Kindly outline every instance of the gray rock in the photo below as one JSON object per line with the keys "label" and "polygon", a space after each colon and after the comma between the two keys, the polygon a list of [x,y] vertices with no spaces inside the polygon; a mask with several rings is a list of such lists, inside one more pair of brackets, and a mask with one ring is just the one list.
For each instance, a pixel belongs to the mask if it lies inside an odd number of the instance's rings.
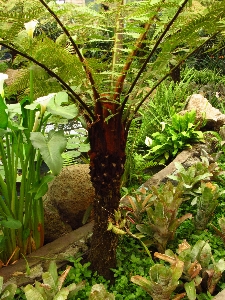
{"label": "gray rock", "polygon": [[211,163],[215,160],[209,155],[212,153],[212,147],[208,144],[194,144],[191,149],[184,150],[176,156],[176,157],[170,164],[160,171],[154,175],[141,186],[145,187],[147,189],[151,189],[152,186],[157,186],[168,181],[168,177],[166,176],[173,174],[176,170],[175,162],[178,162],[182,164],[185,168],[187,168],[191,166],[197,162],[201,161],[200,156],[201,158],[202,152],[207,153],[207,157]]}
{"label": "gray rock", "polygon": [[222,127],[225,123],[225,115],[221,113],[222,112],[218,109],[214,108],[205,97],[201,94],[193,94],[188,100],[188,102],[185,108],[185,111],[181,111],[183,115],[186,111],[196,110],[196,119],[201,122],[199,123],[201,124],[205,122],[207,122],[205,126],[208,130],[212,130],[219,131],[220,127]]}

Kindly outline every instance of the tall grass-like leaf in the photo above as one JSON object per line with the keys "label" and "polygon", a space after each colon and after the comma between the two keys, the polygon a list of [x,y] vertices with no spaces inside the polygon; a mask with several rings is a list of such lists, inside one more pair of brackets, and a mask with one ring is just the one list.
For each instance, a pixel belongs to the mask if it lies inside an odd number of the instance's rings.
{"label": "tall grass-like leaf", "polygon": [[6,110],[7,107],[4,102],[1,96],[0,97],[0,117],[1,115],[0,122],[0,127],[1,129],[5,129],[7,128],[8,120],[8,115],[5,110]]}
{"label": "tall grass-like leaf", "polygon": [[48,166],[51,171],[52,171],[53,175],[58,175],[60,172],[63,165],[63,161],[61,155],[64,150],[65,150],[67,142],[65,137],[64,136],[63,131],[59,131],[55,132],[56,131],[52,130],[48,133],[48,138],[46,139],[44,135],[42,133],[38,132],[32,132],[30,138],[33,146],[37,149],[39,149],[43,159]]}

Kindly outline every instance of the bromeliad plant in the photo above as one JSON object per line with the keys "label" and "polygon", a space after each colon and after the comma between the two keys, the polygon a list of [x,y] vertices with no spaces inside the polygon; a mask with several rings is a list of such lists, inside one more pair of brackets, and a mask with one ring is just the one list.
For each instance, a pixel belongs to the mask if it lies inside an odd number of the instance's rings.
{"label": "bromeliad plant", "polygon": [[179,280],[181,276],[183,271],[184,263],[180,260],[175,257],[173,258],[171,257],[169,261],[171,266],[166,266],[162,264],[156,264],[150,268],[149,273],[150,279],[137,275],[131,277],[131,281],[139,286],[143,289],[151,296],[153,300],[166,300],[171,299],[172,294],[179,284]]}
{"label": "bromeliad plant", "polygon": [[220,168],[216,162],[209,162],[209,161],[205,152],[201,159],[203,161],[197,162],[190,167],[186,168],[179,163],[175,163],[177,170],[174,175],[168,176],[169,178],[182,184],[184,189],[184,194],[187,199],[191,201],[191,205],[197,205],[196,214],[193,219],[196,230],[204,230],[212,219],[214,211],[218,204],[218,198],[224,194],[215,183],[212,183],[211,180],[219,180],[219,175],[224,173]]}
{"label": "bromeliad plant", "polygon": [[160,190],[155,187],[152,187],[153,198],[151,204],[152,204],[147,210],[147,221],[136,225],[136,227],[141,233],[145,235],[150,239],[148,244],[152,244],[157,247],[158,251],[164,252],[169,241],[173,240],[176,231],[180,224],[187,219],[193,216],[189,213],[188,213],[179,218],[177,218],[179,208],[184,199],[183,196],[183,188],[182,183],[174,187],[171,182],[167,182]]}
{"label": "bromeliad plant", "polygon": [[73,283],[63,288],[63,284],[70,270],[71,266],[67,266],[66,270],[58,277],[58,272],[56,264],[54,261],[51,261],[48,271],[42,274],[43,283],[36,281],[34,286],[29,284],[23,288],[27,300],[37,299],[44,300],[57,300],[74,299],[74,296],[79,290],[84,288],[86,282],[81,282],[77,284]]}
{"label": "bromeliad plant", "polygon": [[[183,193],[183,184],[179,183],[176,187],[171,182],[167,182],[161,189],[153,187],[151,193],[146,193],[146,189],[140,189],[139,193],[136,193],[136,197],[125,196],[122,201],[127,203],[126,205],[122,204],[121,208],[122,214],[116,211],[114,215],[114,220],[109,218],[108,230],[111,230],[117,234],[130,234],[134,237],[140,239],[148,246],[154,245],[160,252],[164,252],[169,241],[173,240],[176,231],[180,224],[187,219],[192,217],[192,214],[188,213],[178,218],[177,218],[179,207],[185,199]],[[128,228],[130,223],[134,223],[139,233],[132,234]]]}
{"label": "bromeliad plant", "polygon": [[200,195],[196,197],[196,203],[197,209],[196,214],[194,218],[194,223],[196,230],[204,230],[210,222],[212,219],[214,215],[213,214],[218,204],[218,199],[224,192],[225,191],[221,192],[216,184],[212,184],[211,182],[206,182],[208,183],[202,183],[201,186],[200,191]]}
{"label": "bromeliad plant", "polygon": [[[45,128],[47,123],[52,115],[60,116],[64,118],[70,119],[77,116],[78,111],[74,104],[62,107],[62,103],[67,102],[69,98],[65,92],[55,94],[51,94],[45,97],[40,98],[31,103],[30,98],[26,98],[17,104],[6,104],[2,92],[0,96],[0,160],[1,164],[0,177],[0,263],[5,266],[19,258],[21,254],[25,255],[42,246],[44,242],[44,222],[42,197],[47,191],[49,182],[60,172],[62,165],[62,161],[61,154],[64,150],[66,146],[66,139],[62,131],[51,131],[45,135]],[[41,174],[40,169],[43,159],[51,171],[51,174]]]}
{"label": "bromeliad plant", "polygon": [[174,114],[170,123],[161,122],[162,124],[162,131],[153,133],[152,138],[146,137],[145,144],[150,147],[149,152],[144,157],[156,161],[160,164],[165,164],[168,159],[176,156],[180,150],[182,150],[187,147],[191,147],[191,144],[198,142],[202,142],[204,140],[203,133],[196,128],[200,125],[196,123],[196,113],[193,109],[193,111],[187,112],[183,115],[178,114]]}
{"label": "bromeliad plant", "polygon": [[[205,292],[213,293],[217,284],[225,270],[225,261],[222,259],[217,262],[214,261],[211,251],[211,247],[207,242],[200,240],[192,247],[184,240],[182,244],[180,244],[176,254],[174,254],[172,250],[166,250],[164,254],[156,252],[153,255],[161,260],[170,263],[170,267],[162,264],[157,264],[150,268],[149,275],[150,273],[150,280],[138,275],[132,276],[131,279],[132,282],[139,285],[151,295],[153,299],[171,299],[172,292],[175,290],[179,283],[179,279],[183,282],[186,295],[189,300],[195,300],[198,293]],[[181,299],[185,296],[185,292],[179,295],[176,295],[176,299]]]}

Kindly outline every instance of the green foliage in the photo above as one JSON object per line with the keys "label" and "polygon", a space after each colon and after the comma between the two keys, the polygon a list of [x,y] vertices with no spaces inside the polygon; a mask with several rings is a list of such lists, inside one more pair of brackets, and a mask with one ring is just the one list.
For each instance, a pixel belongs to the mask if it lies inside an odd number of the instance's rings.
{"label": "green foliage", "polygon": [[186,100],[189,95],[189,84],[193,76],[188,72],[180,83],[168,82],[167,81],[161,84],[157,89],[155,94],[140,108],[138,116],[133,120],[129,130],[126,152],[127,157],[125,167],[125,171],[123,177],[123,185],[128,184],[130,185],[137,181],[139,184],[145,180],[145,170],[153,167],[159,164],[155,161],[149,160],[144,155],[146,152],[146,146],[144,143],[145,138],[151,134],[160,130],[161,128],[161,122],[168,122],[174,114],[177,113],[185,107]]}
{"label": "green foliage", "polygon": [[[151,193],[147,195],[145,189],[141,189],[139,193],[135,197],[127,196],[124,197],[121,202],[121,206],[122,212],[125,217],[121,217],[116,211],[113,221],[110,217],[108,228],[108,230],[112,230],[117,234],[126,234],[126,232],[136,238],[140,239],[147,252],[149,252],[146,246],[154,245],[159,251],[164,252],[168,242],[174,239],[175,233],[180,224],[187,219],[192,217],[192,214],[188,213],[178,218],[177,217],[179,208],[183,200],[183,184],[179,183],[175,188],[171,182],[167,182],[160,190],[153,186]],[[126,218],[129,226],[129,222],[133,223],[140,233],[136,233],[132,234],[126,227]],[[123,230],[125,226],[126,231]]]}
{"label": "green foliage", "polygon": [[151,296],[153,300],[157,300],[160,299],[165,300],[170,299],[173,292],[179,284],[179,278],[181,277],[183,269],[183,262],[177,259],[170,259],[171,266],[165,266],[161,264],[156,264],[150,268],[149,272],[150,278],[149,280],[141,276],[137,275],[131,277],[131,281],[136,284],[140,286]]}
{"label": "green foliage", "polygon": [[218,199],[221,195],[221,193],[218,186],[209,182],[207,183],[202,183],[201,188],[201,192],[200,196],[196,198],[197,207],[196,216],[195,214],[194,220],[195,228],[198,230],[204,230],[213,217],[213,214],[218,204]]}
{"label": "green foliage", "polygon": [[[177,250],[178,258],[184,262],[184,267],[183,274],[181,278],[187,280],[188,282],[195,281],[196,290],[201,285],[200,291],[204,288],[205,280],[207,283],[207,287],[206,291],[209,291],[210,294],[213,294],[215,288],[225,269],[225,262],[222,258],[217,262],[214,261],[211,251],[210,245],[204,241],[200,240],[192,247],[185,241],[179,246],[179,250]],[[167,255],[171,256],[171,249],[166,252]]]}
{"label": "green foliage", "polygon": [[136,227],[140,232],[150,238],[150,242],[156,246],[159,251],[164,252],[166,248],[168,241],[172,240],[179,225],[187,219],[193,216],[189,213],[188,213],[177,219],[178,210],[183,200],[183,189],[182,184],[178,184],[175,188],[170,181],[164,185],[160,191],[153,187],[152,188],[153,197],[152,200],[151,205],[147,210],[147,214],[148,220],[142,224],[137,224]]}
{"label": "green foliage", "polygon": [[202,161],[201,162],[197,162],[190,167],[186,169],[179,163],[175,163],[177,170],[174,175],[167,176],[171,179],[183,184],[184,189],[184,193],[187,197],[186,199],[191,199],[191,205],[197,205],[196,214],[195,212],[194,220],[195,228],[198,230],[204,230],[213,217],[213,214],[218,204],[218,198],[222,196],[224,192],[219,190],[219,188],[216,184],[212,184],[210,180],[217,180],[220,178],[218,176],[223,173],[221,169],[216,162],[209,163],[206,153],[203,154],[205,155],[201,157]]}
{"label": "green foliage", "polygon": [[[74,104],[66,106],[65,104],[68,100],[67,94],[64,91],[57,94],[51,94],[33,102],[28,98],[23,99],[20,103],[14,104],[6,104],[4,99],[0,96],[0,111],[1,115],[0,126],[0,153],[2,165],[0,175],[0,227],[1,231],[0,240],[1,247],[0,258],[3,264],[7,265],[20,257],[20,253],[24,255],[42,246],[44,242],[44,222],[42,196],[48,191],[48,184],[60,171],[62,167],[62,161],[61,154],[64,150],[67,143],[62,131],[50,131],[46,139],[45,128],[50,116],[54,115],[70,119],[76,117],[78,111]],[[43,160],[47,164],[53,174],[41,174],[40,170]],[[59,107],[64,104],[61,111]]]}
{"label": "green foliage", "polygon": [[201,161],[195,163],[191,166],[189,168],[185,168],[182,164],[175,162],[176,169],[174,175],[169,175],[168,178],[174,181],[178,182],[182,182],[184,187],[184,194],[188,196],[193,200],[192,204],[196,204],[196,199],[194,198],[198,193],[202,193],[199,190],[202,181],[206,182],[211,181],[219,181],[219,176],[223,174],[222,170],[216,162],[210,162],[208,156],[207,152],[202,151]]}
{"label": "green foliage", "polygon": [[29,284],[23,288],[27,299],[28,300],[36,299],[45,300],[51,299],[58,300],[68,299],[76,294],[80,289],[84,288],[84,282],[81,282],[78,284],[73,283],[65,287],[62,286],[71,267],[68,266],[66,270],[58,278],[57,267],[55,261],[51,261],[48,271],[42,274],[43,283],[35,281],[35,287]]}
{"label": "green foliage", "polygon": [[188,299],[192,300],[196,299],[197,293],[204,291],[210,294],[214,292],[216,285],[220,279],[225,269],[225,261],[222,259],[217,262],[215,262],[212,256],[210,245],[204,241],[200,240],[192,247],[185,241],[180,245],[176,255],[170,250],[166,250],[164,255],[155,251],[154,256],[158,258],[162,261],[170,262],[170,267],[165,265],[161,261],[161,264],[156,264],[150,268],[150,280],[138,275],[132,276],[131,281],[139,285],[151,295],[153,299],[170,299],[172,293],[178,285],[178,279],[182,280]]}
{"label": "green foliage", "polygon": [[30,136],[30,139],[33,145],[36,149],[39,149],[41,156],[42,154],[43,159],[50,169],[52,171],[53,175],[58,175],[62,168],[63,163],[61,155],[64,150],[65,150],[66,144],[66,140],[65,140],[63,131],[58,131],[56,132],[52,130],[48,134],[47,140],[42,133],[38,132],[32,132]]}
{"label": "green foliage", "polygon": [[196,116],[196,111],[190,111],[192,112],[187,112],[183,115],[176,114],[172,116],[171,124],[162,122],[162,132],[156,132],[152,134],[152,140],[147,137],[146,140],[146,144],[150,147],[150,151],[144,156],[156,161],[160,164],[164,164],[170,158],[176,156],[178,152],[186,147],[191,147],[191,143],[199,142],[203,141],[203,132],[196,130],[199,124],[195,124]]}
{"label": "green foliage", "polygon": [[8,284],[4,289],[3,286],[3,277],[0,276],[0,299],[11,300],[15,299],[14,298],[14,296],[16,292],[17,287],[16,284],[12,283]]}
{"label": "green foliage", "polygon": [[178,83],[167,81],[163,82],[157,89],[155,94],[151,95],[151,97],[142,107],[139,112],[141,115],[141,124],[138,130],[137,144],[143,145],[145,137],[161,129],[161,122],[166,122],[171,119],[173,115],[184,109],[187,99],[190,94],[189,90],[189,86],[191,82],[193,76],[190,71],[188,71],[183,77],[182,81]]}

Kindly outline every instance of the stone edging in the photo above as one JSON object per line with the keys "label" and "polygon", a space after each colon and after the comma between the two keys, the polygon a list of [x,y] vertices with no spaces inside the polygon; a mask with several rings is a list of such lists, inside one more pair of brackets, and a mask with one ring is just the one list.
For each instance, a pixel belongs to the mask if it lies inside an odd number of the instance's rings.
{"label": "stone edging", "polygon": [[14,264],[0,269],[0,276],[2,276],[4,280],[4,286],[10,283],[15,283],[18,287],[26,285],[40,279],[43,272],[47,271],[49,264],[50,260],[55,260],[58,268],[65,266],[67,262],[66,258],[70,256],[75,256],[79,252],[84,252],[88,250],[86,243],[88,237],[92,232],[93,226],[93,222],[91,222],[73,231],[42,247],[36,251],[27,256],[26,259],[31,270],[29,277],[26,273],[26,261],[23,259],[21,259]]}

